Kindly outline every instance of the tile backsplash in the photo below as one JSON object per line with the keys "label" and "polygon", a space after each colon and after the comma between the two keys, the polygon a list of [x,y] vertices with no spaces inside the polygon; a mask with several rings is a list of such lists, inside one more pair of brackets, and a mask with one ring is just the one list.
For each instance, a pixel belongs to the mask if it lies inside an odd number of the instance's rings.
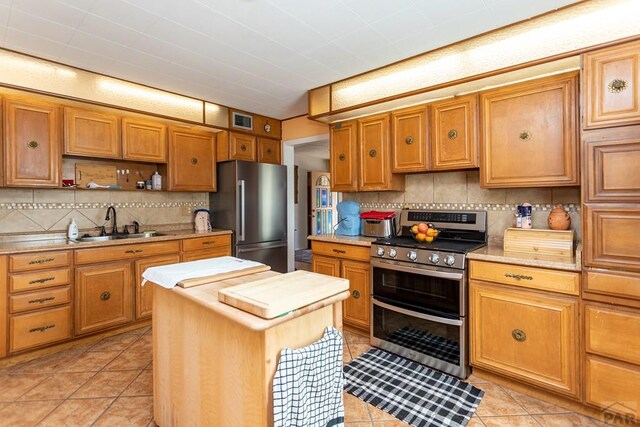
{"label": "tile backsplash", "polygon": [[515,222],[516,206],[525,202],[533,204],[533,228],[547,228],[547,218],[550,211],[557,204],[562,204],[571,216],[571,228],[575,233],[577,240],[581,241],[580,191],[578,187],[501,189],[481,189],[479,182],[479,171],[414,174],[406,175],[405,192],[375,192],[343,193],[343,200],[353,200],[361,203],[361,210],[376,209],[400,209],[404,207],[432,209],[476,209],[488,211],[488,232],[490,236],[502,236],[505,228],[512,227]]}
{"label": "tile backsplash", "polygon": [[163,191],[82,190],[64,189],[16,189],[0,188],[0,234],[44,232],[58,232],[66,230],[73,217],[81,230],[89,230],[105,224],[106,209],[112,204],[116,209],[119,228],[126,224],[130,224],[135,220],[146,226],[152,225],[189,224],[193,222],[193,210],[197,208],[208,208],[208,193],[167,192]]}

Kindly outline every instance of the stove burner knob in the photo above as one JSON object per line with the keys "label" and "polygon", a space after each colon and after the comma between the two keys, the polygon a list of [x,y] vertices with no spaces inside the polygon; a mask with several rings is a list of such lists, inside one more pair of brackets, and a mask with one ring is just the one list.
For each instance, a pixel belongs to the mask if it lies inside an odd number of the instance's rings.
{"label": "stove burner knob", "polygon": [[439,255],[434,253],[429,256],[429,261],[433,263],[434,264],[438,264],[439,260]]}
{"label": "stove burner knob", "polygon": [[391,258],[395,258],[397,255],[397,253],[396,249],[390,249],[389,254],[389,255]]}
{"label": "stove burner knob", "polygon": [[452,255],[447,255],[444,260],[444,263],[449,266],[453,266],[455,262],[455,257]]}
{"label": "stove burner knob", "polygon": [[417,255],[416,251],[409,251],[408,253],[407,251],[407,256],[410,260],[415,261],[416,261],[417,257]]}
{"label": "stove burner knob", "polygon": [[377,255],[380,256],[384,256],[385,252],[384,248],[380,247],[378,247],[377,250]]}

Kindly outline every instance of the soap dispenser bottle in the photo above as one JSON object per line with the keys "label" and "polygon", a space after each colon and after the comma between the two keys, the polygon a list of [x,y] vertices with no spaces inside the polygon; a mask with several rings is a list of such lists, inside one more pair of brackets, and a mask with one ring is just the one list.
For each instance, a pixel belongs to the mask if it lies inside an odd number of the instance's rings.
{"label": "soap dispenser bottle", "polygon": [[70,224],[68,228],[68,238],[74,240],[78,238],[79,234],[78,227],[75,221],[75,219],[72,219]]}
{"label": "soap dispenser bottle", "polygon": [[153,190],[161,190],[162,188],[162,177],[158,171],[156,171],[152,176],[152,186]]}

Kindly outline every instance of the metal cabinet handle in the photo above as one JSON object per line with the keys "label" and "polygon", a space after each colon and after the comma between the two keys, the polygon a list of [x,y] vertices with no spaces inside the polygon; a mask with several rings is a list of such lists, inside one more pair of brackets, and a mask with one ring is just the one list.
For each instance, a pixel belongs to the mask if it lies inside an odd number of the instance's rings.
{"label": "metal cabinet handle", "polygon": [[405,143],[409,145],[413,143],[414,142],[414,138],[411,136],[407,136],[405,139]]}
{"label": "metal cabinet handle", "polygon": [[195,158],[191,158],[191,164],[196,165],[198,163],[198,159],[194,157]]}
{"label": "metal cabinet handle", "polygon": [[39,143],[37,141],[33,140],[32,140],[27,143],[27,147],[31,149],[37,149],[39,147]]}
{"label": "metal cabinet handle", "polygon": [[44,259],[40,259],[29,261],[28,265],[33,265],[42,264],[54,261],[54,258],[42,258]]}
{"label": "metal cabinet handle", "polygon": [[144,251],[140,249],[135,249],[137,250],[126,250],[125,253],[130,254],[142,253]]}
{"label": "metal cabinet handle", "polygon": [[55,279],[55,277],[47,277],[45,278],[35,279],[28,282],[30,284],[38,284],[38,283],[42,284]]}
{"label": "metal cabinet handle", "polygon": [[201,243],[204,245],[211,245],[217,243],[214,241],[206,241]]}
{"label": "metal cabinet handle", "polygon": [[247,150],[247,148],[245,144],[242,144],[240,147],[241,151],[243,151],[243,152]]}
{"label": "metal cabinet handle", "polygon": [[378,152],[374,149],[371,149],[369,152],[369,156],[373,158],[376,157],[377,153]]}
{"label": "metal cabinet handle", "polygon": [[355,299],[359,299],[360,295],[360,292],[356,290],[355,289],[352,293],[352,294],[354,298]]}
{"label": "metal cabinet handle", "polygon": [[520,279],[527,280],[533,280],[533,277],[531,276],[523,275],[519,274],[505,273],[505,277],[509,278],[513,278],[517,280],[522,280]]}
{"label": "metal cabinet handle", "polygon": [[447,135],[450,140],[453,140],[457,138],[458,134],[457,130],[453,129],[451,129],[447,134]]}
{"label": "metal cabinet handle", "polygon": [[344,250],[337,249],[333,249],[332,250],[334,253],[343,254],[347,252]]}
{"label": "metal cabinet handle", "polygon": [[519,139],[523,141],[527,141],[531,139],[532,135],[532,133],[531,132],[527,130],[523,130],[519,135]]}
{"label": "metal cabinet handle", "polygon": [[512,330],[512,335],[513,339],[519,342],[524,342],[526,339],[527,338],[525,332],[519,329],[516,329]]}
{"label": "metal cabinet handle", "polygon": [[271,154],[272,152],[272,151],[269,147],[266,151],[267,154]]}
{"label": "metal cabinet handle", "polygon": [[105,301],[109,300],[111,296],[111,293],[107,291],[106,291],[100,294],[100,300]]}
{"label": "metal cabinet handle", "polygon": [[622,79],[614,79],[608,84],[607,88],[609,92],[614,93],[619,93],[623,91],[628,87],[628,83],[626,80]]}
{"label": "metal cabinet handle", "polygon": [[41,303],[39,304],[41,304],[48,301],[51,301],[55,300],[55,297],[44,297],[42,298],[31,300],[27,303],[29,304]]}
{"label": "metal cabinet handle", "polygon": [[48,324],[42,326],[29,329],[28,333],[39,332],[43,332],[48,329],[54,328],[57,325],[53,324]]}
{"label": "metal cabinet handle", "polygon": [[341,154],[339,154],[338,158],[340,161],[344,161],[346,157],[342,152]]}

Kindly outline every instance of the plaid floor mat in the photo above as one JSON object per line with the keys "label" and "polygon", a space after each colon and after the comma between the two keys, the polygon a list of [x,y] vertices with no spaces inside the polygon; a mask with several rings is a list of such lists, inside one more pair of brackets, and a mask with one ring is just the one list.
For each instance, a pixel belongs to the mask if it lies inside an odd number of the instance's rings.
{"label": "plaid floor mat", "polygon": [[459,344],[455,342],[442,337],[437,336],[427,332],[423,332],[409,327],[403,327],[384,339],[387,341],[440,359],[456,365],[459,363],[460,348]]}
{"label": "plaid floor mat", "polygon": [[415,427],[440,426],[465,426],[475,411],[484,393],[483,391],[446,374],[430,369],[420,364],[379,349],[371,349],[343,367],[346,379],[345,391],[365,401]]}

